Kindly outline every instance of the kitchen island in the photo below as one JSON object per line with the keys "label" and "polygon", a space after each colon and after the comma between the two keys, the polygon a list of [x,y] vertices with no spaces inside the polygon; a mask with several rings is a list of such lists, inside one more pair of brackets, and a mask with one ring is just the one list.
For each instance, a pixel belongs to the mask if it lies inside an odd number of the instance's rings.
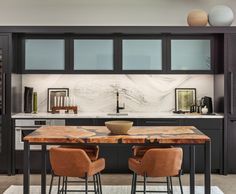
{"label": "kitchen island", "polygon": [[154,127],[156,126],[135,127],[131,128],[127,135],[111,135],[108,129],[103,126],[46,126],[38,129],[24,138],[24,194],[29,194],[30,180],[30,145],[38,144],[42,146],[42,164],[41,193],[46,194],[46,155],[47,145],[77,144],[121,144],[144,145],[172,145],[176,146],[183,145],[188,145],[190,149],[190,193],[195,194],[195,145],[204,145],[205,165],[205,194],[210,194],[211,178],[211,142],[209,137],[205,135],[196,128],[192,126],[168,126]]}

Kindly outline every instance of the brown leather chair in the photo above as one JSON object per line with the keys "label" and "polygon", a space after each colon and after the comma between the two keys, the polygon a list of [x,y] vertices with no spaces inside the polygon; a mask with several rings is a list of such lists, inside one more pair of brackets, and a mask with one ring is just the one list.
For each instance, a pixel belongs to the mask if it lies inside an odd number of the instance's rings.
{"label": "brown leather chair", "polygon": [[172,146],[164,146],[166,145],[162,146],[160,145],[158,146],[133,146],[132,149],[133,158],[138,159],[136,160],[141,160],[144,155],[149,149],[158,148],[169,148]]}
{"label": "brown leather chair", "polygon": [[[137,175],[143,176],[144,178],[144,190],[140,192],[142,192],[146,193],[147,176],[148,177],[166,177],[167,188],[167,192],[168,194],[173,193],[172,182],[171,177],[176,176],[178,176],[180,185],[181,193],[183,193],[182,185],[181,180],[181,169],[183,157],[183,152],[181,148],[152,148],[145,152],[145,153],[141,160],[134,158],[129,158],[129,169],[133,172],[133,176],[131,194],[137,193],[136,192],[136,189]],[[171,189],[170,187],[171,184]]]}
{"label": "brown leather chair", "polygon": [[[52,169],[53,172],[52,177],[49,193],[51,193],[51,190],[54,176],[59,176],[58,187],[58,193],[63,192],[67,193],[67,178],[70,177],[76,177],[84,179],[85,185],[85,191],[77,190],[75,191],[78,192],[85,192],[86,194],[89,192],[88,187],[88,179],[89,177],[93,177],[94,188],[93,192],[98,193],[102,193],[100,173],[105,167],[105,160],[102,158],[92,161],[83,149],[72,147],[74,148],[68,147],[52,147],[49,152]],[[62,188],[60,188],[61,177],[63,177],[62,186]]]}
{"label": "brown leather chair", "polygon": [[64,145],[59,147],[67,148],[82,149],[84,150],[92,162],[93,161],[94,161],[98,159],[99,153],[99,146],[95,145]]}

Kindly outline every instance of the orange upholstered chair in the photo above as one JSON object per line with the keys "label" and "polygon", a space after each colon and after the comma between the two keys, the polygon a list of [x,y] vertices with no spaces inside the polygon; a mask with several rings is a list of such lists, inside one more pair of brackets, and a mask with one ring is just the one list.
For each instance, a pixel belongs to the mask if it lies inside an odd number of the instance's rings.
{"label": "orange upholstered chair", "polygon": [[[54,175],[59,176],[58,191],[66,192],[67,190],[67,178],[70,177],[76,177],[84,179],[85,185],[85,191],[82,192],[88,193],[89,192],[88,187],[88,178],[93,176],[94,190],[92,190],[96,193],[102,193],[101,184],[100,173],[105,167],[105,161],[103,158],[94,160],[91,160],[85,150],[79,148],[72,147],[74,148],[68,147],[54,147],[49,150],[50,161],[52,168],[53,174],[49,193],[51,192],[52,184]],[[60,180],[63,176],[63,180],[62,189],[60,189]],[[82,191],[78,191],[76,192],[80,192]]]}
{"label": "orange upholstered chair", "polygon": [[[144,177],[144,191],[142,192],[146,193],[146,189],[147,179],[149,177],[166,177],[167,181],[166,180],[167,186],[167,193],[172,193],[173,191],[172,186],[172,182],[171,177],[176,176],[180,177],[179,178],[181,193],[183,193],[181,181],[181,169],[183,157],[183,152],[181,148],[153,148],[147,150],[144,155],[141,159],[134,158],[130,158],[128,162],[129,164],[129,169],[134,172],[133,173],[132,189],[131,192],[133,194],[137,191],[136,190],[137,175]],[[171,184],[171,189],[170,187]]]}

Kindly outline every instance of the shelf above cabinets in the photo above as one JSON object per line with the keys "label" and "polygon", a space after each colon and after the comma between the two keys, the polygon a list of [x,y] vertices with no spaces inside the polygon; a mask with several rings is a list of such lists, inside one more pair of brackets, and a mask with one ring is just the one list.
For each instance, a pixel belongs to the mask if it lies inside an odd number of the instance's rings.
{"label": "shelf above cabinets", "polygon": [[21,44],[21,73],[33,73],[88,74],[156,74],[203,73],[210,74],[214,72],[215,52],[214,43],[215,39],[214,36],[196,35],[191,36],[153,35],[119,35],[114,34],[110,35],[84,36],[75,35],[61,35],[60,37],[51,35],[25,35],[22,39]]}

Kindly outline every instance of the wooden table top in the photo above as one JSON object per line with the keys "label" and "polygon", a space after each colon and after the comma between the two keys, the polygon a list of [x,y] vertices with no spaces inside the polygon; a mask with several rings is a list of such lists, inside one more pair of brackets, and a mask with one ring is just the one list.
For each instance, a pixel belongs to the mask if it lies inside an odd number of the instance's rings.
{"label": "wooden table top", "polygon": [[203,144],[207,141],[211,141],[209,137],[205,135],[193,126],[151,126],[133,127],[129,130],[127,135],[112,135],[108,129],[104,126],[45,126],[36,130],[32,133],[28,135],[24,138],[24,141],[28,141],[30,143],[93,143],[97,144],[104,143],[108,143],[113,144],[120,143],[129,144],[127,143],[136,144],[152,143],[175,144]]}

